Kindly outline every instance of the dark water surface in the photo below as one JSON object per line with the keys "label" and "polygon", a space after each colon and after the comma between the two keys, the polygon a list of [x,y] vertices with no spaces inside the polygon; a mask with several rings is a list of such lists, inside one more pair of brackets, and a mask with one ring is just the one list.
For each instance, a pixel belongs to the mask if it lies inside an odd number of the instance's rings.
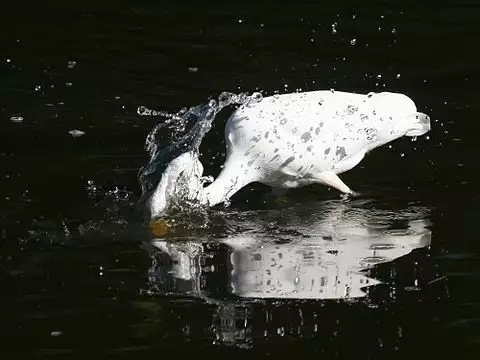
{"label": "dark water surface", "polygon": [[[477,185],[480,101],[478,43],[480,36],[480,6],[438,3],[435,7],[385,5],[256,5],[237,3],[219,5],[144,5],[140,2],[78,2],[1,5],[0,18],[0,352],[5,359],[142,358],[148,356],[285,356],[352,359],[431,358],[435,357],[477,358],[480,353],[480,282],[479,201]],[[429,138],[401,139],[371,153],[359,166],[342,177],[362,198],[344,202],[337,193],[319,185],[289,192],[284,198],[274,198],[266,186],[251,185],[236,195],[228,208],[217,207],[206,219],[190,219],[167,237],[154,239],[137,206],[141,193],[137,178],[139,168],[149,160],[144,148],[145,137],[160,118],[137,116],[138,105],[169,111],[203,103],[225,91],[263,92],[332,89],[355,92],[394,91],[407,94],[434,120]],[[223,127],[228,111],[220,115],[201,147],[207,171],[215,175],[223,159]],[[70,130],[83,130],[84,136],[72,137]]]}

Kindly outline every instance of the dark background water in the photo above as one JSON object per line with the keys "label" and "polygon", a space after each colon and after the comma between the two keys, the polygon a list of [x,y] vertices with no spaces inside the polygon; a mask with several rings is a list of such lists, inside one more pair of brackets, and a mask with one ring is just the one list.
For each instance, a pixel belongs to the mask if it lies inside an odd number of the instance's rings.
{"label": "dark background water", "polygon": [[[478,172],[479,59],[476,53],[480,31],[480,7],[474,3],[439,2],[434,6],[391,4],[269,5],[236,3],[187,5],[138,2],[48,2],[3,4],[0,13],[0,310],[0,352],[6,358],[93,358],[194,355],[211,356],[311,356],[329,358],[396,358],[434,356],[477,357],[480,351],[480,246],[478,240],[479,203],[476,176]],[[319,186],[291,192],[283,204],[270,199],[267,187],[251,185],[236,195],[230,208],[217,213],[201,231],[189,229],[180,236],[194,238],[187,246],[203,246],[195,258],[203,270],[196,290],[173,278],[174,263],[151,246],[152,237],[136,206],[141,193],[136,173],[148,160],[143,140],[159,118],[137,116],[138,105],[169,111],[202,103],[224,91],[263,91],[266,95],[279,91],[331,89],[356,92],[392,91],[405,93],[435,120],[428,139],[402,139],[369,155],[359,166],[342,177],[349,186],[363,194],[364,203],[349,205],[360,211],[377,207],[395,214],[413,205],[427,209],[432,244],[372,268],[369,275],[384,281],[359,300],[252,299],[236,296],[229,291],[231,279],[230,249],[218,239],[260,226],[271,238],[285,230],[294,243],[297,220],[325,214],[325,199],[336,202],[339,194]],[[214,173],[222,161],[224,114],[218,118],[202,147],[208,171]],[[76,139],[68,133],[75,128],[86,133]],[[12,116],[22,116],[23,122],[12,121]]]}

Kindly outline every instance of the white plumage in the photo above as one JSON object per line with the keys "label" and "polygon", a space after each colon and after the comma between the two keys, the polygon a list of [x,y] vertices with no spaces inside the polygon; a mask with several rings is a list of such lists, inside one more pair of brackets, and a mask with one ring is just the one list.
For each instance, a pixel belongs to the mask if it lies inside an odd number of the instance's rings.
{"label": "white plumage", "polygon": [[187,152],[174,159],[166,169],[150,201],[151,217],[162,216],[168,209],[171,199],[180,196],[212,206],[227,200],[240,189],[251,182],[259,182],[278,188],[293,188],[318,183],[333,187],[346,194],[353,194],[352,190],[339,179],[338,174],[354,168],[363,158],[367,152],[402,136],[418,136],[430,131],[430,121],[427,115],[418,112],[413,101],[405,95],[396,93],[372,93],[365,95],[334,91],[315,91],[311,92],[277,95],[265,98],[260,102],[252,102],[241,106],[230,116],[225,128],[227,155],[223,169],[215,181],[207,187],[203,187],[202,180],[203,167],[195,153]]}

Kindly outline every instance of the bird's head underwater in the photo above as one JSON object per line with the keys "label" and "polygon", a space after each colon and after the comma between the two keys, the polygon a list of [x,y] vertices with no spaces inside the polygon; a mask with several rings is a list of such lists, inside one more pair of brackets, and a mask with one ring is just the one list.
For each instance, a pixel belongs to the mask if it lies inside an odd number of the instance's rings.
{"label": "bird's head underwater", "polygon": [[150,215],[151,219],[157,219],[167,214],[167,212],[176,201],[180,201],[184,202],[202,200],[203,186],[206,180],[203,176],[203,166],[200,161],[196,152],[190,151],[182,154],[170,162],[161,177],[160,181],[148,202],[150,210]]}

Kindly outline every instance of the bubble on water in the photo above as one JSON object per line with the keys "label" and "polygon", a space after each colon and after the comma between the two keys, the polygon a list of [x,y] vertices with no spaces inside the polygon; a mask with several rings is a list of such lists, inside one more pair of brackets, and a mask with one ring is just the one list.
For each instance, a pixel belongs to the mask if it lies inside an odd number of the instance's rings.
{"label": "bubble on water", "polygon": [[350,39],[350,44],[353,46],[355,46],[357,41],[355,38],[351,40]]}
{"label": "bubble on water", "polygon": [[73,129],[75,130],[70,130],[69,133],[72,137],[77,138],[75,137],[80,137],[86,134],[85,133],[85,132],[81,130]]}
{"label": "bubble on water", "polygon": [[18,123],[23,122],[24,118],[22,116],[18,115],[14,115],[12,116],[11,116],[10,120],[13,122]]}

